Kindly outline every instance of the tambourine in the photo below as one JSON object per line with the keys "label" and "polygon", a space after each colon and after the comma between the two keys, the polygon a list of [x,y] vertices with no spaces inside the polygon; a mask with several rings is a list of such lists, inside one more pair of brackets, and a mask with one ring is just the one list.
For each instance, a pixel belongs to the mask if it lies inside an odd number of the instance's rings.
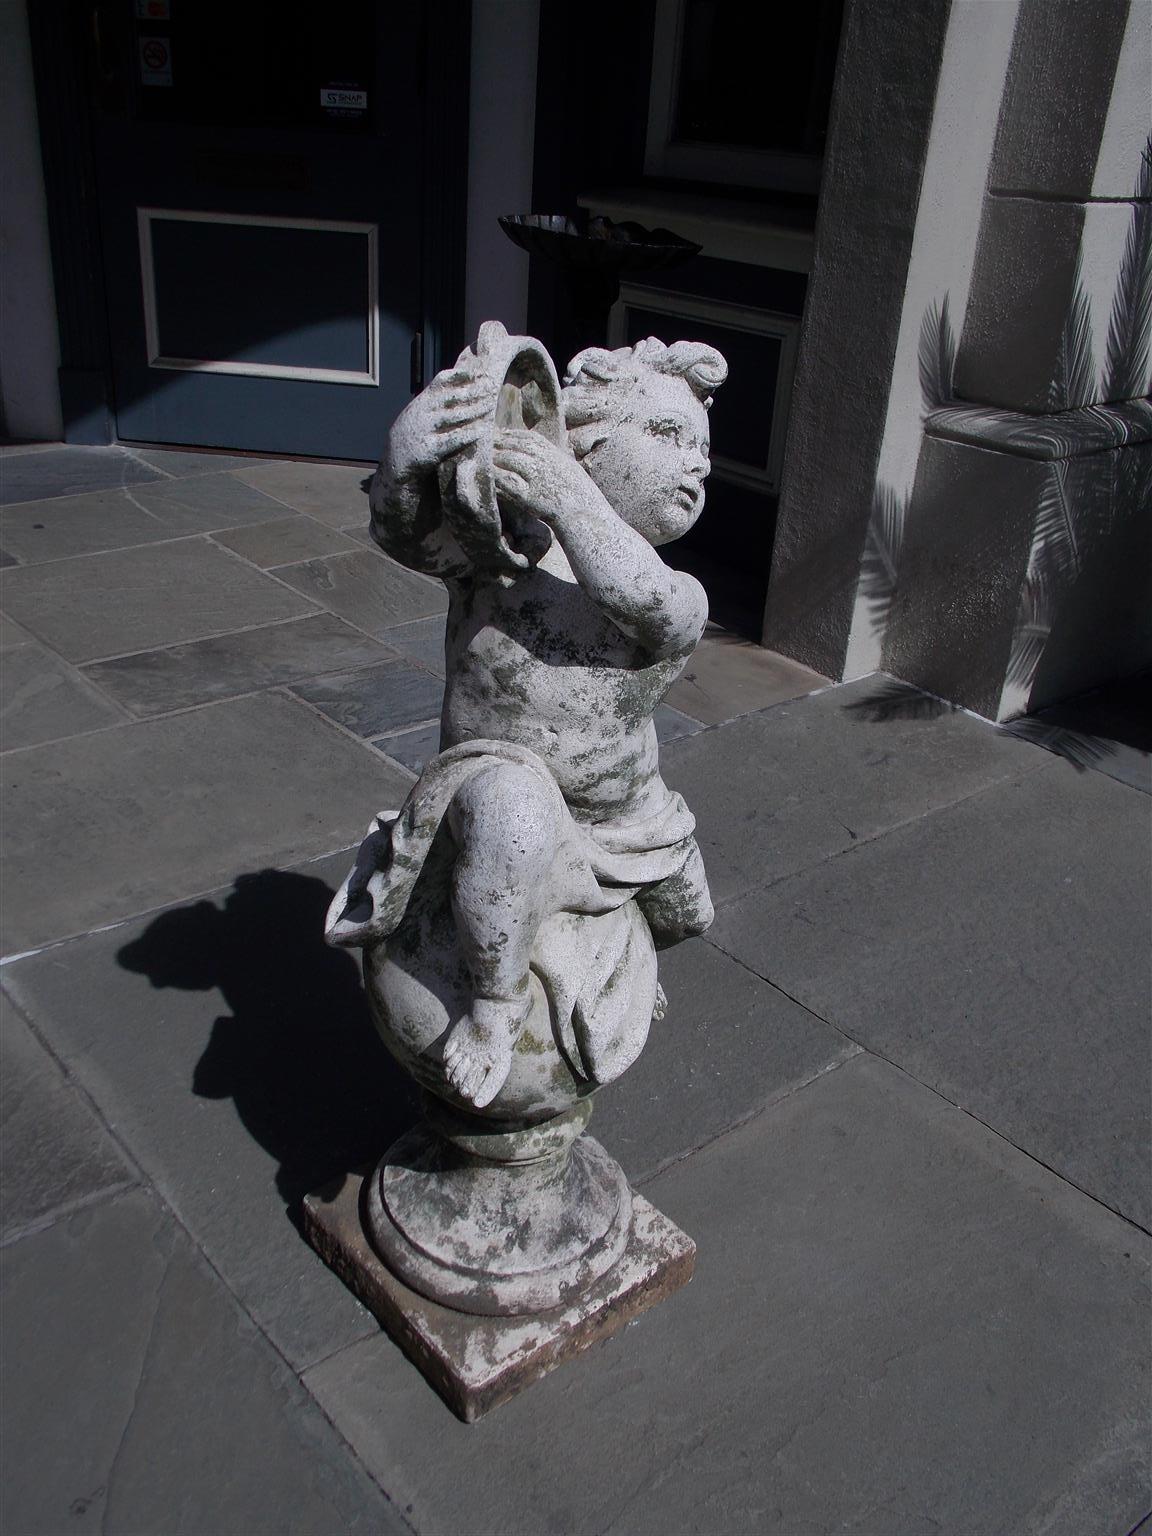
{"label": "tambourine", "polygon": [[512,575],[535,565],[551,544],[551,532],[538,520],[509,505],[501,505],[496,492],[493,456],[495,435],[505,429],[524,429],[539,432],[550,442],[568,451],[558,375],[548,354],[539,342],[530,337],[509,335],[501,321],[483,323],[474,347],[462,351],[455,367],[488,377],[500,386],[493,408],[474,444],[440,465],[439,484],[445,519],[462,550],[477,565]]}

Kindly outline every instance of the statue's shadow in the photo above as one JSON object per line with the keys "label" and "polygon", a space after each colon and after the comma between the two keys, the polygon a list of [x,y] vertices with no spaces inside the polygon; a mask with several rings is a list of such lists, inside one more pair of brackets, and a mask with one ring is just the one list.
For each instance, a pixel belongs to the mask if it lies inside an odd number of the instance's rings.
{"label": "statue's shadow", "polygon": [[296,1222],[303,1195],[350,1169],[374,1159],[418,1117],[411,1082],[386,1051],[372,1024],[356,958],[324,944],[322,923],[333,892],[325,882],[312,876],[268,870],[239,877],[222,906],[206,900],[161,915],[116,957],[123,968],[147,976],[154,987],[220,993],[228,1012],[217,1017],[192,1079],[192,1093],[207,1099],[231,1098],[246,1129],[278,1162],[276,1186]]}

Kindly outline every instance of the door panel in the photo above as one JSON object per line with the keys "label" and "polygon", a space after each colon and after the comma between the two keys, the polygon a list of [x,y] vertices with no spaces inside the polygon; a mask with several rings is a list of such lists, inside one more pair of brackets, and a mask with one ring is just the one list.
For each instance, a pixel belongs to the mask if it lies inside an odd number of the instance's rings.
{"label": "door panel", "polygon": [[95,129],[117,427],[120,438],[359,459],[377,457],[385,425],[409,396],[413,339],[421,327],[422,7],[345,0],[339,6],[223,0],[119,0],[97,7],[101,78]]}

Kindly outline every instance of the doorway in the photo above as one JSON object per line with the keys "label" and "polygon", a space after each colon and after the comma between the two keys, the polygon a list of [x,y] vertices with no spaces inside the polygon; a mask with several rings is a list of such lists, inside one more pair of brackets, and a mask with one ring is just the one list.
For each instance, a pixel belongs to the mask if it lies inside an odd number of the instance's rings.
{"label": "doorway", "polygon": [[[123,440],[358,460],[377,458],[385,428],[454,336],[444,305],[447,288],[462,289],[462,238],[453,246],[430,231],[430,176],[442,202],[451,198],[456,180],[435,174],[437,157],[463,156],[468,101],[444,100],[447,76],[429,61],[454,48],[466,83],[468,33],[431,44],[427,7],[353,0],[325,7],[312,0],[194,0],[98,0],[79,46],[84,49],[107,351],[106,370],[115,436]],[[450,144],[447,124],[460,124],[460,142]],[[428,133],[434,109],[441,128]]]}

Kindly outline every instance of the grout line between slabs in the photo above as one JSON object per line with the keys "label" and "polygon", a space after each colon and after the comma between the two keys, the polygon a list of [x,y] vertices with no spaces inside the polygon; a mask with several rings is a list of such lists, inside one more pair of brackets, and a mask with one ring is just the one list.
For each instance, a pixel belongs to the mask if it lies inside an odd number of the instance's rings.
{"label": "grout line between slabs", "polygon": [[952,810],[970,801],[1016,780],[1025,779],[1048,767],[1051,754],[1045,754],[1042,760],[1029,766],[1014,767],[1001,777],[983,784],[952,800],[928,807],[914,815],[892,823],[867,835],[856,833],[843,822],[832,816],[853,841],[829,852],[809,863],[768,880],[752,884],[717,903],[716,910],[718,914],[753,896],[760,897],[789,881],[811,874],[824,865],[851,855],[880,841],[886,837]]}
{"label": "grout line between slabs", "polygon": [[822,1065],[807,1076],[786,1087],[778,1093],[764,1100],[688,1149],[673,1154],[636,1179],[632,1187],[641,1191],[673,1168],[753,1122],[866,1052],[865,1048],[853,1042],[848,1042],[851,1048],[837,1058]]}
{"label": "grout line between slabs", "polygon": [[1014,1140],[1005,1132],[931,1083],[917,1076],[914,1072],[892,1056],[859,1039],[843,1025],[824,1015],[769,977],[762,975],[746,962],[714,940],[706,937],[705,941],[750,974],[771,987],[818,1022],[833,1030],[857,1049],[851,1060],[862,1054],[885,1063],[903,1076],[984,1129],[1035,1165],[1044,1169],[1062,1184],[1072,1189],[1146,1237],[1152,1237],[1152,1233],[1137,1221],[1035,1153]]}
{"label": "grout line between slabs", "polygon": [[[72,1072],[24,1009],[9,994],[9,1001],[29,1030],[93,1114],[136,1175],[140,1186],[159,1205],[215,1278],[222,1289],[287,1372],[299,1383],[318,1412],[371,1485],[377,1489],[408,1530],[417,1536],[416,1528],[407,1517],[402,1507],[370,1470],[354,1446],[304,1380],[308,1367],[296,1367],[230,1284],[203,1245],[199,1242],[170,1201],[160,1190],[127,1144],[108,1120],[87,1088]],[[364,1334],[343,1347],[350,1347],[379,1332],[378,1325],[366,1325]]]}
{"label": "grout line between slabs", "polygon": [[[0,970],[9,965],[44,954],[76,941],[120,929],[150,916],[187,905],[192,902],[218,896],[230,889],[232,882],[218,884],[174,897],[117,918],[113,921],[54,938],[27,950],[0,956]],[[288,872],[304,868],[342,853],[352,855],[360,845],[359,839],[328,850],[289,862],[270,863],[267,867],[275,872]]]}

